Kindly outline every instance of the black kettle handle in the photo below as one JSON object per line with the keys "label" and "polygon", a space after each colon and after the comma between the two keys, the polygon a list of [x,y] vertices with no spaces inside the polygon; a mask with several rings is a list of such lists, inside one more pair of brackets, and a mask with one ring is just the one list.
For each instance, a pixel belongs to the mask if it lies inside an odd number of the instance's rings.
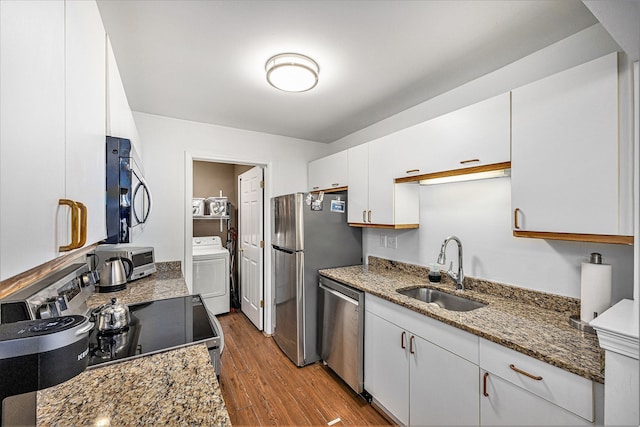
{"label": "black kettle handle", "polygon": [[119,258],[123,261],[128,265],[128,270],[126,276],[127,280],[130,279],[133,272],[134,266],[131,260],[127,258],[123,257],[121,258]]}

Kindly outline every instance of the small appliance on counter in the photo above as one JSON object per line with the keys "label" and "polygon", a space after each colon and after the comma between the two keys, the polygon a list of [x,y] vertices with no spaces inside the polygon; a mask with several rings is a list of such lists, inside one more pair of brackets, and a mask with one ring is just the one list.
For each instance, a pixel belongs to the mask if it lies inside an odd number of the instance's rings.
{"label": "small appliance on counter", "polygon": [[126,289],[127,282],[131,277],[133,270],[133,263],[128,258],[116,257],[112,257],[104,261],[100,274],[100,279],[96,289],[97,291],[102,293],[119,291]]}
{"label": "small appliance on counter", "polygon": [[[35,398],[35,391],[54,386],[70,379],[84,371],[89,361],[89,334],[94,325],[85,317],[80,315],[70,315],[61,317],[22,321],[0,325],[0,370],[2,374],[0,380],[0,418],[2,425],[36,425]],[[6,403],[4,399],[11,400],[11,404]]]}
{"label": "small appliance on counter", "polygon": [[107,192],[106,207],[107,243],[115,244],[120,243],[132,243],[134,232],[147,222],[151,211],[152,203],[150,190],[145,180],[133,146],[128,139],[106,136],[106,180]]}
{"label": "small appliance on counter", "polygon": [[153,247],[137,247],[114,245],[100,245],[94,250],[98,260],[97,265],[102,266],[108,260],[115,257],[129,260],[132,264],[133,268],[128,278],[128,281],[136,280],[152,274],[156,272],[154,249]]}

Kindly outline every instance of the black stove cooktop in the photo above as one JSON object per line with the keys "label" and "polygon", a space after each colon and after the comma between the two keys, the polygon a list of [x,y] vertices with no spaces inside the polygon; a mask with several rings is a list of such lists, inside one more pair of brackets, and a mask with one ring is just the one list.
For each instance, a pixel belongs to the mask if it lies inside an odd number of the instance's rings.
{"label": "black stove cooktop", "polygon": [[89,336],[89,366],[101,365],[107,363],[113,363],[200,342],[206,342],[210,350],[220,344],[220,335],[212,323],[199,295],[186,296],[129,305],[131,320],[129,327],[117,333],[110,333],[100,332],[94,327]]}

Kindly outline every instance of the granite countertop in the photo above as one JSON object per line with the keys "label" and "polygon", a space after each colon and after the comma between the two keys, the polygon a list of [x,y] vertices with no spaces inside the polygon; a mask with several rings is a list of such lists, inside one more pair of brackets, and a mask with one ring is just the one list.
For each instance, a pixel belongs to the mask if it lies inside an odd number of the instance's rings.
{"label": "granite countertop", "polygon": [[[156,425],[210,425],[231,426],[230,420],[207,348],[205,344],[197,344],[113,364],[89,368],[77,376],[61,384],[37,392],[37,425],[98,425],[102,426],[151,424]],[[97,307],[115,297],[122,303],[128,304],[187,295],[188,291],[178,263],[157,263],[157,273],[128,284],[125,290],[109,293],[95,293],[88,301],[89,308]]]}
{"label": "granite countertop", "polygon": [[[320,270],[322,275],[387,300],[545,362],[596,382],[604,383],[604,354],[595,335],[581,332],[569,325],[569,316],[579,314],[579,300],[465,277],[465,291],[456,291],[454,283],[444,274],[441,284],[429,283],[426,268],[370,257],[368,266],[357,266]],[[424,285],[451,293],[461,293],[465,297],[488,304],[484,307],[466,312],[451,311],[396,293],[398,289],[420,286]]]}

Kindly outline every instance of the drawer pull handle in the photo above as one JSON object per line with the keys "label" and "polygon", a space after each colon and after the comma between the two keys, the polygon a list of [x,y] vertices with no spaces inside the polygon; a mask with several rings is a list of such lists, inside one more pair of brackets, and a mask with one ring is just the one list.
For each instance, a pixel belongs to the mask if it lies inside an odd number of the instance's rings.
{"label": "drawer pull handle", "polygon": [[410,344],[410,354],[415,354],[415,352],[413,348],[413,343],[415,338],[416,337],[412,335],[410,338],[409,342]]}
{"label": "drawer pull handle", "polygon": [[401,335],[401,348],[404,349],[406,348],[405,341],[406,336],[406,332],[404,330]]}
{"label": "drawer pull handle", "polygon": [[540,376],[535,376],[529,373],[518,368],[513,364],[510,364],[509,367],[514,371],[518,373],[526,376],[532,379],[538,381],[540,381],[544,378]]}
{"label": "drawer pull handle", "polygon": [[406,174],[416,173],[420,171],[420,169],[410,169],[412,170],[408,170],[407,169]]}
{"label": "drawer pull handle", "polygon": [[313,189],[314,190],[316,190],[320,188],[318,186],[314,186]]}
{"label": "drawer pull handle", "polygon": [[514,228],[519,230],[520,226],[518,222],[518,219],[520,210],[519,208],[515,208],[514,211]]}
{"label": "drawer pull handle", "polygon": [[483,394],[485,397],[489,397],[489,395],[487,391],[487,379],[489,375],[488,371],[487,373],[486,371],[483,376]]}
{"label": "drawer pull handle", "polygon": [[464,164],[471,163],[480,162],[480,159],[470,159],[466,160],[460,161],[460,164]]}
{"label": "drawer pull handle", "polygon": [[339,185],[339,183],[332,183],[332,185],[331,183],[332,187],[338,187]]}

